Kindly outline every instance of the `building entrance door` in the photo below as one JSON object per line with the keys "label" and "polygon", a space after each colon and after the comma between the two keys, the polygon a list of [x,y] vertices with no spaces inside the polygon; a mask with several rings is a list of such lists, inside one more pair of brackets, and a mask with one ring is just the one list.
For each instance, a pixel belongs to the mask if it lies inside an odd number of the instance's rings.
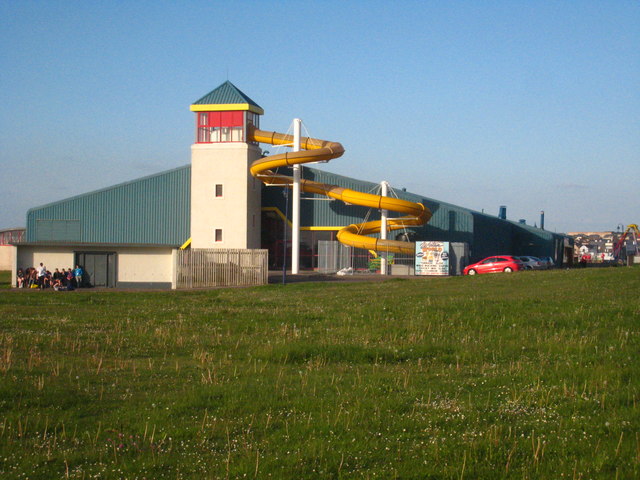
{"label": "building entrance door", "polygon": [[75,252],[75,264],[80,266],[84,269],[83,286],[102,287],[116,287],[116,252]]}

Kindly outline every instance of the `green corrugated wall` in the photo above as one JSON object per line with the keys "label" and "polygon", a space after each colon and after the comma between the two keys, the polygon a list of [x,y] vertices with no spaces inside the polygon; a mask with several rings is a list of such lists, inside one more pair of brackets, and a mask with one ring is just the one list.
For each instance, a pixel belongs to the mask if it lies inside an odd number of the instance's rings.
{"label": "green corrugated wall", "polygon": [[190,164],[182,167],[107,188],[31,209],[27,212],[27,228],[26,241],[134,244],[181,245],[190,235]]}
{"label": "green corrugated wall", "polygon": [[[469,243],[472,260],[478,260],[491,255],[502,254],[549,256],[562,259],[562,249],[558,245],[565,236],[496,217],[401,190],[393,191],[399,198],[421,203],[430,209],[433,215],[429,223],[423,226],[408,229],[415,234],[415,240],[429,240]],[[361,222],[366,218],[370,220],[380,219],[380,211],[334,201],[327,201],[320,196],[303,194],[301,205],[301,227],[338,227]],[[303,178],[369,193],[377,193],[379,184],[363,181],[338,175],[309,167],[303,167]],[[263,206],[275,206],[284,214],[285,206],[282,187],[268,187],[263,190]],[[281,173],[291,175],[290,171],[283,169]]]}
{"label": "green corrugated wall", "polygon": [[[473,218],[469,210],[459,207],[400,190],[394,190],[394,194],[399,198],[423,204],[432,210],[433,217],[427,225],[411,229],[421,237],[425,237],[434,240],[443,240],[465,242],[469,242],[473,233]],[[340,201],[326,200],[322,195],[315,195],[303,194],[301,205],[301,226],[306,227],[314,226],[319,227],[327,226],[332,227],[338,227],[361,222],[368,214],[368,220],[376,220],[380,218],[380,211],[354,205],[347,205]],[[379,184],[358,180],[311,168],[306,166],[303,170],[304,178],[315,181],[339,186],[367,193],[379,193]],[[285,207],[282,187],[269,187],[264,190],[263,197],[263,206],[276,206],[284,213]],[[389,216],[400,216],[390,211]]]}

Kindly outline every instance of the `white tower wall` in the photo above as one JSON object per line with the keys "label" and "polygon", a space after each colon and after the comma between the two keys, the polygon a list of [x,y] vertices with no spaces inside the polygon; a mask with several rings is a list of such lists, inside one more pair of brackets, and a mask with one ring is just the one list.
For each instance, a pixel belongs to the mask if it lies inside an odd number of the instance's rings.
{"label": "white tower wall", "polygon": [[[261,194],[262,183],[249,174],[249,165],[261,156],[261,152],[258,146],[239,142],[192,145],[191,170],[191,248],[260,248],[261,240],[260,236]],[[221,229],[222,241],[216,241],[215,229]],[[216,196],[216,185],[222,185],[222,196]]]}

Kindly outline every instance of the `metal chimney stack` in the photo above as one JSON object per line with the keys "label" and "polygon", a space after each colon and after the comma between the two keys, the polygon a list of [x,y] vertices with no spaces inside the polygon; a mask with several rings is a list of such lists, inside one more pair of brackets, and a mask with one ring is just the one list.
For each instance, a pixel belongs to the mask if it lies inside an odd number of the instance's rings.
{"label": "metal chimney stack", "polygon": [[500,205],[498,218],[505,220],[506,220],[506,211],[507,207],[503,205],[504,206],[501,206]]}
{"label": "metal chimney stack", "polygon": [[544,230],[544,217],[545,213],[546,212],[542,211],[540,213],[540,229]]}

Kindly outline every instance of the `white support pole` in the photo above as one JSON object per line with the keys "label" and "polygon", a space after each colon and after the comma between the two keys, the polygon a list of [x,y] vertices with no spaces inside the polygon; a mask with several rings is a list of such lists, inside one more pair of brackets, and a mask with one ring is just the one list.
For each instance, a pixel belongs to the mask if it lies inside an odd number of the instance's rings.
{"label": "white support pole", "polygon": [[[291,274],[299,274],[299,257],[300,235],[300,195],[301,165],[293,165],[293,189],[292,212],[292,251]],[[292,150],[296,152],[300,150],[301,138],[301,119],[295,118],[293,121],[293,135],[294,137]]]}
{"label": "white support pole", "polygon": [[[384,208],[381,212],[381,224],[380,237],[383,241],[387,239],[387,221],[388,211]],[[387,275],[387,261],[386,252],[379,252],[381,260],[380,263],[380,271],[381,275]],[[380,185],[381,185],[381,195],[384,197],[388,196],[388,187],[389,185],[387,181],[382,181]]]}

